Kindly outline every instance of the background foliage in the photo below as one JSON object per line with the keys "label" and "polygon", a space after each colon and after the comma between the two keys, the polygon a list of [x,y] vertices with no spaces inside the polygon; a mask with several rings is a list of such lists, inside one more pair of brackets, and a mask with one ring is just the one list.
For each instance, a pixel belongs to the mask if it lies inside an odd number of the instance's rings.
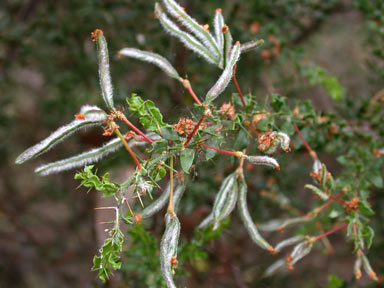
{"label": "background foliage", "polygon": [[[32,172],[36,163],[15,167],[13,163],[17,154],[46,136],[53,129],[73,118],[73,114],[83,102],[101,104],[97,73],[97,61],[93,44],[88,34],[96,28],[101,28],[107,36],[111,55],[123,47],[136,47],[157,52],[172,60],[181,75],[187,73],[199,96],[215,81],[218,72],[190,53],[175,39],[170,40],[153,17],[153,1],[31,1],[3,1],[0,5],[0,142],[0,193],[4,200],[0,204],[0,287],[85,287],[100,286],[90,268],[90,261],[105,237],[104,228],[97,224],[106,215],[94,213],[93,208],[100,205],[99,195],[76,189],[78,182],[73,180],[73,172],[46,178],[37,178]],[[261,106],[271,92],[285,94],[291,106],[299,99],[311,99],[318,113],[329,114],[330,120],[302,130],[305,137],[336,176],[346,171],[340,166],[367,165],[372,161],[369,146],[382,142],[382,105],[372,102],[383,88],[384,4],[380,1],[357,0],[353,1],[326,0],[320,1],[297,0],[293,1],[184,1],[185,8],[202,23],[209,23],[215,9],[221,7],[235,39],[242,41],[263,38],[266,42],[258,51],[242,56],[237,75],[242,89],[256,95]],[[352,267],[354,259],[341,234],[332,236],[333,252],[318,250],[298,265],[294,272],[269,279],[261,279],[262,271],[275,260],[253,246],[234,216],[219,238],[213,234],[209,239],[202,239],[197,235],[191,243],[193,228],[208,212],[218,185],[228,170],[224,158],[222,163],[207,164],[199,173],[199,178],[184,197],[181,217],[183,246],[180,257],[193,258],[185,261],[189,287],[278,287],[283,283],[288,286],[311,287],[367,287],[376,285],[364,279],[357,284],[353,279]],[[311,162],[298,138],[294,138],[295,150],[303,151],[302,156],[281,155],[284,174],[271,176],[261,170],[252,171],[252,190],[249,195],[255,217],[262,222],[286,214],[274,202],[275,197],[260,197],[282,193],[298,211],[308,211],[314,200],[302,186],[310,181],[308,174]],[[117,55],[111,59],[112,76],[115,86],[115,98],[122,103],[131,91],[154,101],[171,124],[189,111],[185,107],[192,102],[182,87],[159,72],[156,67],[128,59],[117,59]],[[159,276],[156,256],[163,217],[161,212],[146,229],[140,226],[129,232],[134,249],[126,249],[123,269],[107,286],[118,287],[121,278],[130,287],[158,287]],[[383,273],[383,224],[382,165],[370,167],[366,185],[374,184],[374,196],[370,201],[376,213],[372,225],[376,233],[370,255],[371,263],[379,274]],[[44,162],[65,157],[83,149],[97,146],[105,140],[98,130],[88,130],[45,156]],[[123,152],[98,167],[99,171],[112,170],[114,179],[125,177],[129,163]],[[333,122],[337,127],[352,126],[358,130],[328,141],[329,127]],[[305,101],[300,110],[313,117],[315,113]],[[214,167],[224,167],[213,179],[207,172]],[[286,237],[284,233],[267,235],[275,242]],[[357,143],[346,152],[344,144],[350,139]],[[336,161],[334,155],[346,155]],[[371,135],[373,127],[378,135]]]}

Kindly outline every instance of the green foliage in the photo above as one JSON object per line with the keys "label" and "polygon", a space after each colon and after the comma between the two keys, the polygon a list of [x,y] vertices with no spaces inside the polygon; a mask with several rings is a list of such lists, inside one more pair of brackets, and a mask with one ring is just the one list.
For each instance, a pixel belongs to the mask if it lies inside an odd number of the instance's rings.
{"label": "green foliage", "polygon": [[126,100],[129,106],[129,109],[134,115],[139,117],[140,122],[147,130],[152,131],[157,131],[166,125],[163,121],[163,117],[159,109],[155,105],[153,101],[149,100],[144,101],[144,100],[135,94],[132,94],[130,98],[128,97]]}
{"label": "green foliage", "polygon": [[341,288],[345,286],[345,282],[341,279],[335,274],[330,274],[328,277],[328,287],[331,288]]}
{"label": "green foliage", "polygon": [[122,264],[121,262],[120,255],[122,251],[123,247],[124,234],[119,228],[116,223],[116,227],[109,232],[110,238],[107,238],[102,246],[99,251],[100,255],[94,257],[92,271],[98,271],[98,277],[105,283],[109,278],[111,270],[119,270]]}
{"label": "green foliage", "polygon": [[109,175],[110,174],[106,173],[101,177],[100,177],[96,175],[97,171],[93,172],[94,165],[90,165],[83,168],[85,169],[81,172],[76,173],[74,178],[80,180],[82,180],[80,184],[82,186],[89,188],[88,192],[93,188],[97,190],[97,191],[104,192],[102,197],[110,197],[116,194],[119,190],[119,185],[109,180]]}

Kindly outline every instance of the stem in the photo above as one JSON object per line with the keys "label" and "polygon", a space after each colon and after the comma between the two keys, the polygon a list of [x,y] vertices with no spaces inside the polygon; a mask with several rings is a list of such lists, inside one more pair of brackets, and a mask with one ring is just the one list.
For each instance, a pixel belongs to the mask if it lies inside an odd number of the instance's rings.
{"label": "stem", "polygon": [[123,115],[123,117],[121,117],[121,120],[125,123],[136,132],[142,136],[147,142],[151,143],[155,142],[153,140],[149,138],[141,131],[135,126]]}
{"label": "stem", "polygon": [[230,151],[217,148],[210,146],[204,143],[201,143],[200,145],[209,149],[214,150],[220,153],[226,154],[238,157],[241,157],[244,158],[241,156],[245,155],[241,152],[237,151]]}
{"label": "stem", "polygon": [[141,170],[141,166],[140,163],[132,150],[125,139],[121,133],[117,128],[115,131],[115,132],[122,142],[127,151],[129,152],[139,170]]}
{"label": "stem", "polygon": [[167,211],[170,215],[173,215],[174,213],[173,193],[173,160],[173,156],[171,156],[170,161],[170,166],[172,169],[170,169],[170,188],[169,203]]}
{"label": "stem", "polygon": [[[342,190],[335,196],[330,195],[330,198],[332,198],[321,206],[317,208],[316,208],[311,212],[307,214],[307,217],[315,216],[319,214],[322,210],[329,206],[329,205],[335,201],[336,201],[343,205],[346,203],[338,198],[342,196],[341,195],[346,191]],[[340,203],[339,201],[343,202],[344,203]]]}
{"label": "stem", "polygon": [[198,105],[202,105],[201,101],[200,101],[195,93],[192,88],[190,83],[188,79],[186,79],[180,78],[179,80],[187,90],[194,100]]}
{"label": "stem", "polygon": [[311,148],[301,133],[299,129],[296,124],[297,123],[293,123],[293,125],[297,133],[304,145],[308,151],[313,160],[319,159],[318,158],[316,152]]}
{"label": "stem", "polygon": [[183,146],[186,147],[196,133],[199,127],[205,119],[206,117],[206,115],[205,112],[199,121],[194,128],[194,129],[190,135],[188,137]]}
{"label": "stem", "polygon": [[237,81],[236,75],[236,71],[237,65],[235,65],[233,69],[233,72],[232,79],[238,93],[242,103],[244,107],[246,107],[246,103],[245,103],[243,95],[239,85]]}
{"label": "stem", "polygon": [[341,230],[347,227],[348,225],[348,223],[346,223],[333,229],[325,233],[321,234],[317,236],[312,237],[313,242],[314,241],[318,241],[317,240],[332,234]]}

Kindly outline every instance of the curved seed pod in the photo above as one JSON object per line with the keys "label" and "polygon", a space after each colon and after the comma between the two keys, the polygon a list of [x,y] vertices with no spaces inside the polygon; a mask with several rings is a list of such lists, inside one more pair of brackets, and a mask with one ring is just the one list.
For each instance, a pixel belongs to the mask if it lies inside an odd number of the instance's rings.
{"label": "curved seed pod", "polygon": [[[217,43],[217,45],[220,51],[223,51],[224,45],[224,36],[222,31],[224,24],[225,26],[224,18],[222,14],[222,9],[218,8],[216,11],[215,16],[213,22],[215,39]],[[223,52],[220,52],[220,56],[222,53]]]}
{"label": "curved seed pod", "polygon": [[[139,214],[143,220],[149,218],[158,212],[164,207],[168,204],[169,195],[170,191],[170,188],[169,183],[166,188],[158,198],[149,205],[144,208]],[[177,207],[185,189],[185,185],[183,184],[177,184],[176,188],[174,192],[174,207],[177,208]]]}
{"label": "curved seed pod", "polygon": [[261,236],[257,229],[255,224],[253,222],[248,210],[246,196],[247,198],[247,185],[244,179],[241,179],[239,186],[240,192],[239,190],[238,208],[240,215],[241,219],[249,234],[252,240],[260,247],[271,252],[275,252],[272,246]]}
{"label": "curved seed pod", "polygon": [[101,109],[96,106],[85,105],[81,109],[80,113],[77,115],[81,115],[81,119],[75,119],[70,123],[60,128],[51,134],[45,139],[39,143],[31,147],[18,156],[15,162],[17,164],[21,164],[46,152],[79,129],[93,126],[97,125],[101,125],[106,118],[107,118],[107,114]]}
{"label": "curved seed pod", "polygon": [[283,268],[284,268],[286,263],[284,259],[280,259],[278,260],[268,267],[266,271],[264,272],[263,277],[269,277],[276,273],[279,270]]}
{"label": "curved seed pod", "polygon": [[228,217],[233,210],[237,201],[238,195],[238,187],[236,179],[236,174],[232,173],[224,179],[214,203],[213,210],[214,225],[213,230],[217,229],[220,223],[224,218]]}
{"label": "curved seed pod", "polygon": [[309,241],[305,241],[300,243],[295,246],[292,252],[288,258],[290,260],[287,260],[288,267],[291,271],[293,269],[293,265],[303,258],[304,257],[309,254],[312,249],[313,245],[313,243]]}
{"label": "curved seed pod", "polygon": [[290,150],[290,139],[288,135],[282,132],[278,132],[272,131],[274,132],[267,132],[261,135],[258,139],[258,149],[263,152],[267,154],[273,154],[277,149],[279,145],[285,152],[289,152]]}
{"label": "curved seed pod", "polygon": [[262,39],[258,40],[254,40],[247,42],[243,44],[241,44],[241,52],[242,54],[248,52],[257,48],[261,46],[264,42],[264,40]]}
{"label": "curved seed pod", "polygon": [[261,231],[269,232],[276,231],[280,231],[289,226],[295,224],[308,222],[313,220],[313,217],[308,217],[304,216],[302,217],[298,217],[287,219],[272,220],[266,223],[261,224],[258,226]]}
{"label": "curved seed pod", "polygon": [[[35,173],[39,174],[44,176],[80,167],[91,164],[97,162],[101,159],[114,152],[121,148],[123,145],[119,138],[115,138],[106,143],[101,147],[93,149],[75,156],[40,166],[35,169]],[[147,145],[149,143],[145,141],[136,141],[132,138],[128,143],[130,147]],[[154,133],[150,133],[146,135],[154,139],[158,139],[160,137]]]}
{"label": "curved seed pod", "polygon": [[176,215],[171,215],[167,213],[165,217],[166,227],[165,231],[160,244],[160,259],[161,269],[162,275],[165,281],[168,288],[176,288],[173,279],[173,272],[177,263],[177,251],[178,241],[180,233],[180,223]]}
{"label": "curved seed pod", "polygon": [[217,57],[213,54],[206,48],[194,37],[188,33],[179,29],[177,25],[168,18],[162,10],[159,4],[157,2],[155,5],[155,13],[161,24],[166,31],[173,36],[178,38],[187,48],[193,51],[201,56],[210,63],[217,65],[219,61]]}
{"label": "curved seed pod", "polygon": [[204,229],[209,226],[213,224],[214,223],[214,219],[213,212],[211,212],[198,226],[197,228],[200,229]]}
{"label": "curved seed pod", "polygon": [[324,201],[329,199],[329,196],[317,187],[310,184],[306,184],[305,187],[306,188],[310,190],[322,200],[324,200]]}
{"label": "curved seed pod", "polygon": [[204,44],[215,57],[219,57],[220,51],[215,41],[214,37],[195,20],[191,17],[185,12],[184,8],[179,5],[173,0],[163,0],[164,5],[169,13],[173,16],[185,27],[200,40]]}
{"label": "curved seed pod", "polygon": [[133,58],[141,60],[147,62],[151,63],[157,66],[161,69],[170,77],[178,80],[180,77],[177,71],[176,70],[167,59],[160,55],[152,52],[147,51],[143,51],[135,48],[122,48],[118,53],[119,55]]}
{"label": "curved seed pod", "polygon": [[240,43],[236,42],[232,49],[232,51],[227,64],[224,69],[221,75],[217,81],[214,85],[208,92],[205,99],[206,99],[205,102],[209,103],[216,99],[225,89],[229,83],[232,77],[234,65],[236,64],[239,59],[240,55]]}
{"label": "curved seed pod", "polygon": [[113,94],[113,88],[110,74],[109,59],[108,49],[107,42],[103,34],[102,30],[96,29],[92,34],[93,40],[96,44],[99,70],[99,74],[100,84],[103,99],[109,109],[114,109]]}
{"label": "curved seed pod", "polygon": [[374,271],[371,266],[367,257],[363,254],[361,256],[363,262],[363,266],[364,270],[369,277],[373,280],[378,282],[379,280],[376,273]]}
{"label": "curved seed pod", "polygon": [[279,252],[284,248],[288,246],[292,245],[304,240],[305,238],[305,236],[303,235],[299,235],[297,236],[291,237],[284,240],[278,243],[275,247],[275,251]]}
{"label": "curved seed pod", "polygon": [[286,133],[282,132],[275,132],[275,136],[279,141],[281,149],[287,152],[291,151],[290,150],[290,138]]}
{"label": "curved seed pod", "polygon": [[280,166],[276,160],[274,158],[266,156],[245,156],[245,159],[253,164],[258,165],[262,165],[269,166],[275,169],[276,170],[280,170]]}

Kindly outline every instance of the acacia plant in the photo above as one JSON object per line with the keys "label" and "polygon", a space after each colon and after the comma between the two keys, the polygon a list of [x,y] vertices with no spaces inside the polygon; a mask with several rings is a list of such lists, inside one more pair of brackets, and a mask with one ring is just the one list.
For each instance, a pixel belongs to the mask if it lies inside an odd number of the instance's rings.
{"label": "acacia plant", "polygon": [[[200,181],[191,177],[206,161],[220,157],[227,157],[232,171],[226,176],[218,190],[211,212],[196,229],[209,230],[218,230],[236,207],[244,227],[255,244],[273,254],[281,253],[284,248],[294,246],[284,259],[279,260],[265,271],[266,278],[280,269],[293,269],[295,263],[310,253],[314,246],[329,235],[347,229],[346,239],[355,245],[351,252],[357,255],[353,273],[358,280],[362,275],[361,266],[372,280],[379,280],[366,255],[366,251],[371,245],[374,232],[368,224],[370,216],[374,214],[368,201],[370,185],[382,186],[381,178],[377,177],[368,182],[364,180],[382,167],[380,141],[367,150],[375,152],[367,155],[361,163],[367,167],[353,166],[353,158],[358,152],[358,143],[354,148],[355,153],[338,157],[347,168],[337,179],[333,176],[303,136],[300,129],[309,125],[337,125],[341,129],[345,123],[341,120],[326,118],[320,119],[308,102],[300,102],[291,108],[284,97],[272,93],[269,107],[259,104],[252,94],[243,95],[236,78],[236,65],[242,55],[259,47],[264,40],[254,40],[244,44],[233,40],[229,27],[225,22],[221,9],[217,9],[214,17],[212,33],[208,24],[201,25],[173,0],[163,0],[161,4],[155,4],[155,16],[167,33],[177,38],[188,48],[221,71],[220,76],[203,98],[196,95],[188,78],[182,78],[169,61],[156,53],[130,48],[121,49],[117,54],[121,57],[128,57],[152,63],[157,66],[170,77],[180,82],[194,101],[192,118],[181,118],[173,125],[166,122],[160,111],[151,100],[144,100],[134,93],[126,99],[129,116],[138,118],[143,129],[136,127],[124,113],[124,109],[114,105],[112,84],[107,43],[102,31],[97,29],[90,34],[97,47],[101,93],[106,106],[104,110],[96,106],[83,105],[73,121],[54,132],[41,142],[25,151],[17,158],[16,163],[21,164],[44,153],[78,130],[92,126],[103,126],[103,136],[117,136],[100,147],[69,158],[40,166],[34,171],[40,175],[48,175],[75,168],[84,168],[74,176],[80,180],[82,186],[103,192],[102,197],[111,197],[116,200],[115,206],[94,208],[113,210],[116,217],[107,222],[114,225],[94,261],[92,270],[97,270],[101,280],[105,282],[112,271],[120,269],[122,264],[120,259],[126,236],[122,230],[123,225],[133,227],[167,207],[164,219],[165,229],[160,245],[160,266],[163,280],[167,287],[175,287],[174,276],[178,263],[177,257],[180,226],[177,214],[178,206],[191,181]],[[282,173],[278,160],[270,156],[281,151],[291,152],[290,139],[296,132],[313,160],[313,167],[309,168],[314,183],[305,185],[318,199],[318,204],[305,214],[283,219],[275,219],[256,225],[248,209],[247,200],[247,178],[252,177],[244,168],[245,163],[274,169],[274,173]],[[108,173],[98,176],[93,164],[121,148],[126,149],[136,166],[135,170],[122,184],[110,180]],[[313,225],[322,222],[322,233],[307,234],[305,229],[276,244],[270,243],[259,233],[265,231],[278,231],[293,225]],[[231,80],[237,92],[230,95],[226,89]],[[332,206],[332,221],[324,221],[329,215],[323,212]],[[144,147],[145,156],[142,160],[134,150]],[[338,132],[340,137],[352,137],[351,131]],[[152,198],[153,189],[163,192],[156,200]],[[165,187],[161,187],[162,179],[168,179]],[[219,97],[223,99],[218,107]]]}

